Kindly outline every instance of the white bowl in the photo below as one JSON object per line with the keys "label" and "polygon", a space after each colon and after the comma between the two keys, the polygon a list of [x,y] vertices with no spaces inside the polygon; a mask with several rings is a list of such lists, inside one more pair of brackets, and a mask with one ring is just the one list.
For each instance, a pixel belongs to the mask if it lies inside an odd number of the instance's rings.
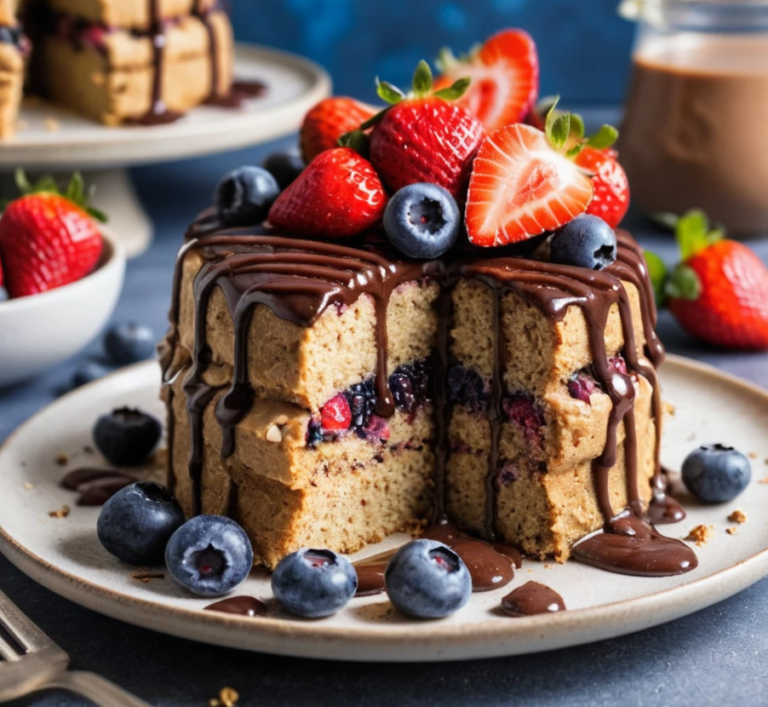
{"label": "white bowl", "polygon": [[74,355],[87,345],[103,328],[113,311],[122,288],[126,258],[123,247],[107,234],[104,234],[104,247],[100,262],[95,271],[76,282],[36,295],[0,302],[0,386],[22,381],[44,371]]}

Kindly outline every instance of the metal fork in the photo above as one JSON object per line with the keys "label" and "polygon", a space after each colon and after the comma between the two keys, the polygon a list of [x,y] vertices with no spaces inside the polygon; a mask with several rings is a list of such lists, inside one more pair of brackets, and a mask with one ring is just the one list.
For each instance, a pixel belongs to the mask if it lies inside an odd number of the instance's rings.
{"label": "metal fork", "polygon": [[0,691],[0,702],[10,701],[40,690],[55,688],[67,690],[80,695],[103,707],[150,707],[148,703],[130,694],[98,675],[88,672],[68,671],[69,656],[33,623],[19,609],[4,593],[0,591]]}

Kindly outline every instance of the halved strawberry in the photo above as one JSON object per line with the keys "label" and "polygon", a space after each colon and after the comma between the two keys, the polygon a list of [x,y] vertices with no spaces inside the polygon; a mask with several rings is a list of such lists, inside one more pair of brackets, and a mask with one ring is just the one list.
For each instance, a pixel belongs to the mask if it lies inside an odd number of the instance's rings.
{"label": "halved strawberry", "polygon": [[552,147],[546,133],[529,126],[520,124],[503,127],[489,135],[482,145],[475,160],[470,181],[466,212],[466,224],[470,241],[476,245],[489,247],[522,241],[547,231],[557,229],[586,210],[594,192],[592,183],[569,158]]}
{"label": "halved strawberry", "polygon": [[345,97],[330,97],[319,102],[305,116],[300,133],[300,143],[302,155],[307,165],[320,153],[338,146],[338,140],[342,134],[353,131],[375,114],[375,109],[351,98]]}
{"label": "halved strawberry", "polygon": [[508,29],[493,35],[481,47],[464,58],[458,59],[448,50],[443,50],[439,60],[443,74],[437,81],[435,88],[440,90],[463,76],[471,78],[471,84],[465,94],[458,100],[458,104],[480,120],[488,132],[523,120],[536,102],[539,86],[539,65],[536,47],[532,37],[522,30]]}

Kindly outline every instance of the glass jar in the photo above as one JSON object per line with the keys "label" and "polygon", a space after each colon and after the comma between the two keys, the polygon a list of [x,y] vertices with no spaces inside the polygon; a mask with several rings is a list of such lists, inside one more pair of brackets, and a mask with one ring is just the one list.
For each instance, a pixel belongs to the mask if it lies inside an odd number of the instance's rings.
{"label": "glass jar", "polygon": [[768,0],[730,2],[726,0],[623,0],[619,13],[638,22],[631,82],[620,139],[621,161],[629,176],[633,199],[646,213],[669,212],[679,214],[691,208],[702,208],[712,220],[726,226],[732,236],[768,232]]}

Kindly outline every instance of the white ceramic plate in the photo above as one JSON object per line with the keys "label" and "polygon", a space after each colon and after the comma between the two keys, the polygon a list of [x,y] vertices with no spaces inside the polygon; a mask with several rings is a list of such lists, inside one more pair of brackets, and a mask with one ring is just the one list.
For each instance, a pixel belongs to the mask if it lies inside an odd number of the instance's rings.
{"label": "white ceramic plate", "polygon": [[305,113],[317,102],[330,93],[331,83],[326,71],[310,61],[291,54],[249,45],[238,45],[235,74],[238,79],[258,79],[267,84],[268,89],[264,96],[249,100],[244,109],[231,109],[203,106],[193,110],[178,122],[163,126],[106,127],[62,109],[47,104],[25,105],[20,116],[23,126],[14,139],[3,143],[0,152],[0,170],[14,169],[19,165],[40,169],[87,169],[128,166],[188,158],[246,147],[289,134],[298,128]]}
{"label": "white ceramic plate", "polygon": [[[38,414],[16,432],[0,452],[0,549],[23,571],[48,588],[84,606],[131,623],[191,639],[245,649],[306,657],[367,661],[420,661],[466,659],[526,653],[590,642],[643,629],[683,616],[735,594],[768,573],[768,485],[757,482],[768,474],[768,393],[698,363],[674,357],[662,368],[665,396],[677,409],[665,432],[664,463],[674,469],[695,444],[724,441],[754,455],[752,484],[735,503],[704,508],[687,499],[688,519],[680,524],[660,527],[664,533],[681,538],[698,523],[715,525],[715,535],[698,551],[700,566],[692,573],[670,578],[638,578],[607,573],[574,562],[561,565],[525,561],[512,586],[534,579],[555,588],[564,598],[568,610],[559,614],[515,619],[499,615],[494,611],[511,587],[473,596],[465,609],[445,620],[420,622],[399,617],[383,595],[354,600],[334,617],[309,622],[282,614],[271,601],[267,618],[251,619],[201,611],[210,601],[191,597],[167,578],[142,584],[130,578],[134,570],[111,558],[100,546],[94,533],[98,509],[74,507],[73,494],[56,486],[65,469],[53,462],[59,452],[80,456],[71,465],[88,462],[81,449],[90,443],[90,426],[97,415],[117,405],[136,405],[161,415],[158,393],[159,373],[154,363],[142,364],[75,391]],[[256,571],[238,592],[269,600],[271,595],[267,574]],[[746,511],[748,519],[733,536],[726,534],[727,516],[738,506]],[[74,508],[68,518],[51,518],[48,513],[68,503]],[[372,554],[403,540],[394,537],[360,554]]]}

